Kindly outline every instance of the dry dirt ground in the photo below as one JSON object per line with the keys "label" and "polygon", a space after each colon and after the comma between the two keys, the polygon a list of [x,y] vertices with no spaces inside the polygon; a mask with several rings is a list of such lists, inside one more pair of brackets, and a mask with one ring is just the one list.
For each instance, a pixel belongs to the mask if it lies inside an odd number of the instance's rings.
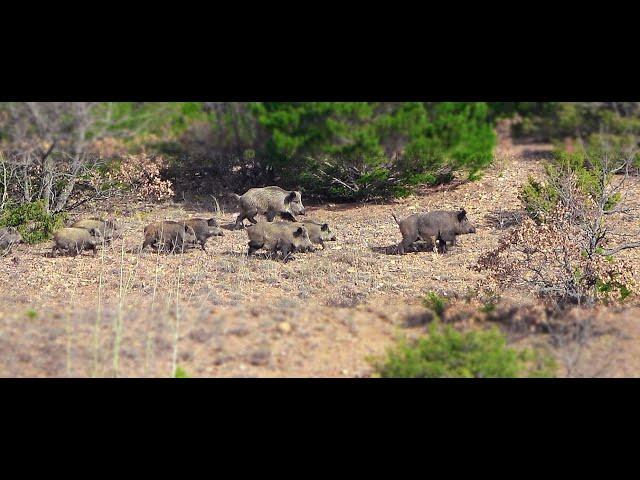
{"label": "dry dirt ground", "polygon": [[[463,296],[485,282],[484,274],[469,270],[481,253],[495,246],[510,218],[522,209],[516,193],[529,174],[538,175],[551,149],[548,145],[515,146],[505,143],[497,150],[495,163],[480,180],[424,190],[419,195],[384,205],[327,205],[306,208],[308,218],[327,221],[339,239],[314,253],[298,254],[289,264],[260,257],[248,258],[246,232],[225,230],[225,236],[209,239],[207,251],[191,250],[181,255],[158,255],[152,252],[139,253],[143,227],[155,220],[213,216],[213,211],[176,204],[150,207],[132,205],[114,213],[125,235],[94,258],[88,253],[75,257],[48,258],[50,243],[35,246],[21,245],[0,260],[0,377],[84,377],[88,376],[151,377],[171,376],[177,366],[190,376],[229,377],[367,377],[373,372],[367,358],[384,352],[399,335],[419,335],[425,326],[407,327],[407,322],[425,312],[420,300],[431,289],[449,296]],[[459,244],[444,256],[425,251],[398,256],[392,253],[401,236],[390,212],[403,216],[413,212],[464,207],[478,234],[459,237]],[[640,317],[636,308],[600,314],[612,327],[583,356],[583,375],[630,376],[640,375]],[[215,212],[222,226],[233,223],[236,212]],[[514,291],[504,293],[526,300],[529,293]],[[635,192],[640,192],[640,186],[635,178]],[[546,342],[542,337],[527,342]]]}

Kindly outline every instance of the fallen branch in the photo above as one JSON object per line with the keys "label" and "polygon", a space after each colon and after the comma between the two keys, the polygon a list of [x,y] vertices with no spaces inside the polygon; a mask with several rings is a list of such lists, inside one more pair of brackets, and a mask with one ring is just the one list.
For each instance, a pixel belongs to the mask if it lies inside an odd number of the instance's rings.
{"label": "fallen branch", "polygon": [[634,242],[630,243],[624,244],[612,249],[606,250],[604,250],[604,254],[607,255],[612,255],[618,252],[626,249],[639,248],[640,248],[640,242]]}

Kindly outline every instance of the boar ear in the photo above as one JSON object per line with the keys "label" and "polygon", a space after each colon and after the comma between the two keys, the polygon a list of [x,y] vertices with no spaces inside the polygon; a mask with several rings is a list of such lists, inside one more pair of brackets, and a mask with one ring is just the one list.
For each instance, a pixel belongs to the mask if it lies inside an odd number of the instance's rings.
{"label": "boar ear", "polygon": [[298,192],[293,191],[291,192],[289,192],[287,196],[285,198],[285,203],[290,203],[294,200],[296,199],[296,193]]}
{"label": "boar ear", "polygon": [[304,234],[304,230],[303,227],[300,227],[296,229],[293,234],[295,238],[303,235]]}
{"label": "boar ear", "polygon": [[321,230],[324,231],[328,231],[329,229],[329,227],[327,223],[325,223],[321,226]]}
{"label": "boar ear", "polygon": [[462,208],[460,212],[458,212],[457,217],[460,222],[466,217],[466,211],[463,209]]}

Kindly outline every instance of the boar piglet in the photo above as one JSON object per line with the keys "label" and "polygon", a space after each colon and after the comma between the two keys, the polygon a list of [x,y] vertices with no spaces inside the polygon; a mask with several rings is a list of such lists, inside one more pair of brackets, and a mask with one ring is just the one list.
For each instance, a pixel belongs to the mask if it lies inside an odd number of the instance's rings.
{"label": "boar piglet", "polygon": [[250,189],[241,196],[234,194],[233,195],[239,202],[240,213],[236,219],[235,229],[242,229],[244,226],[243,221],[246,217],[253,225],[257,223],[255,216],[259,214],[266,216],[267,222],[272,222],[277,215],[293,221],[297,221],[296,215],[305,215],[305,209],[299,191],[288,191],[276,186],[267,186],[269,187],[255,188]]}
{"label": "boar piglet", "polygon": [[80,220],[74,223],[71,227],[89,229],[94,228],[99,230],[105,243],[109,243],[115,238],[119,237],[119,230],[117,224],[113,221],[94,218]]}
{"label": "boar piglet", "polygon": [[308,232],[309,238],[313,244],[317,244],[321,245],[324,250],[324,242],[329,241],[336,241],[336,237],[334,233],[332,233],[327,223],[323,223],[317,222],[310,220],[305,220],[299,223],[305,226]]}
{"label": "boar piglet", "polygon": [[99,230],[94,228],[88,229],[82,228],[69,227],[58,230],[54,235],[54,244],[51,255],[55,257],[60,253],[75,256],[85,250],[92,250],[94,257],[97,253],[97,246],[102,244],[102,236]]}
{"label": "boar piglet", "polygon": [[279,250],[285,263],[292,258],[291,253],[295,251],[308,251],[312,246],[306,227],[295,223],[294,224],[287,222],[275,223],[260,222],[250,226],[246,229],[249,240],[248,245],[248,255],[252,255],[257,250],[263,248],[267,250],[271,256],[275,256]]}
{"label": "boar piglet", "polygon": [[219,227],[215,218],[206,219],[196,218],[182,220],[178,222],[192,228],[195,234],[198,244],[201,246],[202,250],[206,250],[205,246],[209,237],[214,236],[223,236],[224,234],[221,228]]}
{"label": "boar piglet", "polygon": [[151,246],[160,251],[174,253],[178,251],[183,251],[188,248],[196,245],[198,241],[193,228],[185,224],[173,221],[163,221],[148,225],[144,229],[144,241],[142,247],[143,251],[147,246]]}

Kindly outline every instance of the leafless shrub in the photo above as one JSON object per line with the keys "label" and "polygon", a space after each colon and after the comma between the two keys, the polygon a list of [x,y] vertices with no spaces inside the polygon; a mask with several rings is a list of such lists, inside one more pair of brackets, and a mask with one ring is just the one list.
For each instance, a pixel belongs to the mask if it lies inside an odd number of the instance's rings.
{"label": "leafless shrub", "polygon": [[512,285],[523,285],[533,290],[538,296],[555,301],[560,305],[572,304],[592,306],[598,301],[618,300],[638,291],[638,287],[634,279],[632,264],[626,261],[605,256],[600,246],[589,253],[590,237],[584,237],[585,231],[572,220],[571,212],[559,205],[549,216],[546,223],[539,225],[530,219],[525,220],[522,224],[500,240],[498,248],[481,255],[475,268],[480,271],[486,269],[501,286]]}
{"label": "leafless shrub", "polygon": [[613,256],[619,252],[631,248],[640,247],[640,242],[612,244],[614,239],[627,236],[624,232],[617,231],[612,220],[616,215],[629,215],[638,209],[624,200],[625,186],[631,159],[622,161],[614,161],[606,155],[597,164],[597,180],[600,184],[587,195],[579,186],[576,174],[569,170],[553,177],[558,195],[558,205],[548,214],[543,214],[539,217],[540,225],[528,218],[500,240],[497,248],[481,255],[474,269],[479,271],[486,270],[499,285],[521,285],[529,288],[540,297],[557,302],[560,306],[572,304],[590,306],[599,301],[620,300],[633,293],[638,293],[638,286],[634,279],[633,264]]}
{"label": "leafless shrub", "polygon": [[485,216],[488,225],[494,228],[502,230],[518,225],[528,216],[525,210],[497,210],[490,213]]}
{"label": "leafless shrub", "polygon": [[96,185],[107,182],[116,182],[123,185],[134,193],[138,200],[149,200],[162,201],[172,198],[174,194],[171,181],[162,179],[161,171],[167,167],[167,161],[160,155],[151,155],[144,153],[134,155],[126,155],[122,157],[119,167],[114,173],[109,172],[103,178],[96,172],[93,178]]}

